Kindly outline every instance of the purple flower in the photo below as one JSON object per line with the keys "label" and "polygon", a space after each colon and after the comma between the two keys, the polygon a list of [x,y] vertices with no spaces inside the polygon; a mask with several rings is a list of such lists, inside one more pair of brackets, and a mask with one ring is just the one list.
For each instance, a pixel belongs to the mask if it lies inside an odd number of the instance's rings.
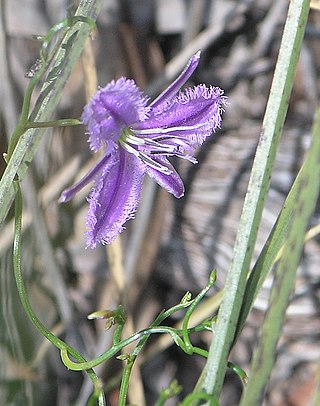
{"label": "purple flower", "polygon": [[124,223],[133,217],[139,203],[143,180],[145,173],[154,178],[157,183],[178,198],[182,197],[184,193],[183,182],[168,159],[172,155],[197,163],[192,154],[194,149],[198,146],[220,126],[223,107],[227,102],[222,90],[217,87],[208,87],[203,84],[180,91],[199,63],[200,51],[191,58],[182,74],[150,104],[133,80],[129,80],[123,77],[98,90],[84,110],[81,121],[88,126],[90,148],[96,153],[101,147],[104,152],[100,160],[81,181],[63,192],[60,198],[61,202],[69,201],[82,187],[94,179],[95,184],[88,198],[89,204],[87,219],[87,245],[94,248],[97,243],[111,243],[124,228]]}

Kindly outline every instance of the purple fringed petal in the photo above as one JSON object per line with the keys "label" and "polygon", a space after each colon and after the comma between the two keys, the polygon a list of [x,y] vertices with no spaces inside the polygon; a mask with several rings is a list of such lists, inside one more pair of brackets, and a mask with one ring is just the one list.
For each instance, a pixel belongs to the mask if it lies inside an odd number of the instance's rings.
{"label": "purple fringed petal", "polygon": [[221,114],[223,110],[223,106],[227,104],[227,98],[223,96],[223,91],[217,87],[208,87],[202,84],[192,88],[188,88],[180,93],[171,104],[166,111],[159,111],[155,112],[151,109],[149,118],[142,122],[138,123],[134,126],[134,130],[138,132],[144,129],[155,129],[154,134],[149,134],[150,139],[158,136],[162,133],[155,130],[158,128],[165,129],[167,136],[171,135],[188,143],[189,145],[194,147],[201,144],[213,131],[220,127],[221,121]]}
{"label": "purple fringed petal", "polygon": [[122,130],[128,127],[135,122],[146,119],[148,108],[146,109],[147,99],[136,85],[134,81],[122,77],[116,81],[112,81],[105,87],[98,90],[89,103],[84,109],[82,116],[82,122],[88,126],[90,146],[92,150],[97,151],[103,144],[109,152],[113,149],[121,134]]}
{"label": "purple fringed petal", "polygon": [[185,84],[199,64],[200,56],[200,51],[199,51],[190,58],[184,70],[175,81],[156,98],[150,105],[150,107],[160,109],[162,108],[162,104],[166,104],[173,98],[174,98],[183,85]]}
{"label": "purple fringed petal", "polygon": [[181,198],[184,194],[184,186],[182,181],[180,177],[171,164],[165,157],[153,157],[153,161],[154,160],[164,166],[165,166],[171,170],[171,174],[165,174],[149,166],[146,168],[148,175],[154,179],[161,187],[165,188],[168,192],[172,194],[177,198]]}
{"label": "purple fringed petal", "polygon": [[72,199],[77,192],[79,191],[95,178],[99,173],[100,171],[105,170],[103,171],[109,170],[109,166],[111,166],[114,164],[111,158],[110,154],[109,154],[102,157],[86,175],[78,182],[71,187],[63,191],[59,199],[59,202],[62,203],[66,202]]}
{"label": "purple fringed petal", "polygon": [[114,165],[102,173],[96,181],[96,184],[88,199],[89,203],[89,208],[87,218],[87,224],[88,230],[86,234],[87,240],[87,246],[94,248],[97,243],[111,243],[124,228],[124,223],[133,217],[139,203],[145,169],[144,165],[134,156],[128,153],[121,148],[117,148],[112,156]]}

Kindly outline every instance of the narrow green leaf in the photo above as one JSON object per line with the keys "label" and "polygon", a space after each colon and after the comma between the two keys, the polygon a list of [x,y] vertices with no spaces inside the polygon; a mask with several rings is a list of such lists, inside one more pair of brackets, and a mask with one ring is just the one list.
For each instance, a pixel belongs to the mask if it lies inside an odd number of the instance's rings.
{"label": "narrow green leaf", "polygon": [[265,199],[269,185],[269,181],[278,143],[286,114],[294,76],[306,24],[309,8],[309,0],[291,0],[276,67],[258,146],[246,196],[235,245],[233,261],[226,281],[225,292],[218,316],[215,335],[210,348],[208,360],[202,375],[196,388],[219,397],[225,373],[229,352],[233,341],[244,293],[246,281]]}
{"label": "narrow green leaf", "polygon": [[269,237],[264,246],[252,270],[245,289],[244,298],[241,308],[234,343],[241,332],[248,315],[257,296],[284,243],[292,217],[296,200],[298,196],[300,182],[304,172],[305,164],[304,164],[301,169],[292,186],[286,199],[282,209]]}
{"label": "narrow green leaf", "polygon": [[269,307],[265,317],[261,332],[261,337],[256,350],[254,354],[248,384],[244,392],[240,405],[243,406],[261,404],[263,397],[276,356],[276,347],[281,331],[284,322],[286,309],[288,305],[290,296],[294,287],[296,272],[304,243],[304,237],[307,226],[316,204],[320,189],[320,107],[317,112],[315,124],[313,128],[313,138],[309,153],[305,163],[303,172],[301,174],[296,199],[294,204],[292,221],[289,228],[288,236],[283,253],[275,272],[274,279],[269,301]]}
{"label": "narrow green leaf", "polygon": [[315,389],[315,391],[313,395],[313,399],[311,404],[315,406],[320,404],[320,365],[318,362],[318,369],[316,379],[317,377],[317,385]]}

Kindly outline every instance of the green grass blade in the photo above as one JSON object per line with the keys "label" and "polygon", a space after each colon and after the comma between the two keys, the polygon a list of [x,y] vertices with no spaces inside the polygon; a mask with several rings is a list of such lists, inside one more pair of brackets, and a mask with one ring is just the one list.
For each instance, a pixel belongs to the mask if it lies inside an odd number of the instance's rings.
{"label": "green grass blade", "polygon": [[283,245],[285,241],[294,210],[294,206],[299,192],[300,183],[306,169],[304,164],[301,169],[292,186],[286,199],[282,209],[269,237],[262,250],[252,270],[245,289],[244,298],[241,308],[234,342],[235,342],[243,327],[248,315],[257,296]]}
{"label": "green grass blade", "polygon": [[230,348],[233,341],[244,293],[247,276],[251,260],[264,202],[269,185],[269,181],[277,147],[286,114],[294,76],[306,24],[309,8],[309,0],[292,0],[290,3],[279,54],[262,128],[261,134],[253,166],[235,245],[233,262],[226,281],[225,292],[216,324],[216,332],[211,345],[208,360],[197,387],[207,393],[219,396],[224,378]]}
{"label": "green grass blade", "polygon": [[[86,22],[77,22],[70,30],[67,35],[64,42],[61,46],[55,62],[52,68],[48,74],[48,78],[44,85],[34,109],[31,115],[32,121],[47,121],[51,119],[53,114],[56,109],[64,87],[76,62],[80,55],[86,40],[91,32],[92,27]],[[13,181],[18,172],[21,180],[26,173],[29,165],[32,161],[44,133],[46,129],[30,129],[23,134],[19,141],[0,181],[0,227],[3,223],[14,198]],[[102,0],[82,0],[77,10],[76,15],[80,15],[95,20],[102,5]]]}
{"label": "green grass blade", "polygon": [[318,363],[316,379],[317,380],[317,384],[313,395],[313,399],[311,403],[312,406],[315,406],[320,404],[320,363]]}
{"label": "green grass blade", "polygon": [[317,112],[315,124],[313,128],[313,138],[310,150],[304,166],[304,170],[301,174],[298,191],[293,210],[293,217],[289,228],[288,235],[283,254],[276,269],[272,288],[269,301],[269,307],[262,327],[261,338],[259,342],[253,358],[249,381],[242,398],[240,405],[245,406],[261,404],[265,389],[267,385],[275,359],[276,347],[279,338],[290,296],[294,287],[296,272],[304,243],[304,236],[310,217],[314,210],[319,193],[320,187],[320,107]]}

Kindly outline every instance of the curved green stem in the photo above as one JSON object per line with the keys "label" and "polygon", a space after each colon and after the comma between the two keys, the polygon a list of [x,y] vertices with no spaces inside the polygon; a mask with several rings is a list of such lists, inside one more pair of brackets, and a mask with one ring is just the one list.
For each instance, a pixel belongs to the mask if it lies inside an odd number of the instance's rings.
{"label": "curved green stem", "polygon": [[[57,337],[52,333],[43,325],[34,312],[30,304],[24,284],[21,267],[22,230],[22,196],[19,181],[15,180],[14,185],[16,194],[15,205],[15,223],[13,249],[13,265],[16,284],[22,305],[26,313],[30,320],[39,332],[45,337],[57,348],[61,351],[64,349],[70,353],[70,355],[80,362],[84,362],[86,361],[77,351]],[[90,378],[94,384],[95,388],[99,386],[100,381],[99,379],[92,369],[87,371]],[[106,405],[104,394],[100,390],[99,399],[99,405],[104,406]]]}
{"label": "curved green stem", "polygon": [[212,395],[208,394],[204,392],[194,392],[190,394],[182,401],[181,406],[188,406],[192,404],[196,399],[197,401],[204,400],[205,400],[211,403],[207,403],[208,405],[213,406],[219,406],[219,403],[217,399]]}
{"label": "curved green stem", "polygon": [[128,338],[122,341],[118,345],[113,345],[110,349],[106,351],[96,358],[89,361],[73,362],[69,357],[69,353],[73,356],[68,347],[66,346],[60,349],[61,357],[62,361],[68,369],[76,371],[81,371],[90,369],[98,365],[117,354],[119,352],[125,347],[135,341],[145,336],[149,337],[152,334],[170,334],[173,339],[177,344],[183,348],[183,340],[179,336],[174,328],[169,327],[165,326],[161,326],[157,327],[151,328],[146,329],[134,334]]}
{"label": "curved green stem", "polygon": [[189,337],[189,333],[188,324],[191,316],[195,308],[214,284],[216,280],[216,273],[214,270],[210,275],[208,284],[206,286],[196,297],[192,302],[186,313],[185,317],[184,318],[182,327],[183,333],[183,338],[185,345],[186,349],[186,353],[190,355],[194,352],[194,348],[191,342]]}
{"label": "curved green stem", "polygon": [[228,368],[232,370],[240,379],[244,387],[245,386],[246,386],[248,378],[247,375],[244,370],[237,365],[229,361],[227,364]]}
{"label": "curved green stem", "polygon": [[[190,306],[184,320],[184,328],[183,330],[166,327],[167,331],[163,330],[161,332],[166,332],[170,334],[174,341],[182,350],[188,354],[195,353],[206,358],[208,353],[207,351],[197,347],[193,347],[189,339],[189,333],[196,331],[202,331],[208,328],[204,325],[198,326],[188,330],[188,322],[194,309],[207,292],[213,285],[216,279],[216,275],[214,271],[210,276],[207,286],[200,292],[194,300],[190,300],[190,295],[188,292],[183,298],[179,304],[163,312],[161,312],[147,330],[147,334],[142,337],[130,357],[125,368],[121,382],[119,402],[119,406],[123,406],[125,405],[130,376],[135,360],[152,332],[159,332],[159,329],[155,329],[163,320],[175,312],[181,309]],[[184,339],[181,339],[180,335],[184,335]],[[165,327],[161,327],[161,329],[165,329]]]}
{"label": "curved green stem", "polygon": [[[124,372],[121,380],[119,402],[119,406],[124,406],[126,402],[127,395],[129,382],[130,377],[135,360],[150,336],[151,333],[142,337],[131,355],[124,370]],[[171,308],[166,311],[162,311],[150,325],[150,329],[158,326],[165,319],[175,312],[189,306],[192,302],[189,297],[189,293],[183,297],[183,298],[179,304]],[[176,330],[175,339],[180,333],[181,335],[181,330]],[[183,340],[180,339],[179,346],[184,346]],[[174,339],[176,343],[178,342]]]}

